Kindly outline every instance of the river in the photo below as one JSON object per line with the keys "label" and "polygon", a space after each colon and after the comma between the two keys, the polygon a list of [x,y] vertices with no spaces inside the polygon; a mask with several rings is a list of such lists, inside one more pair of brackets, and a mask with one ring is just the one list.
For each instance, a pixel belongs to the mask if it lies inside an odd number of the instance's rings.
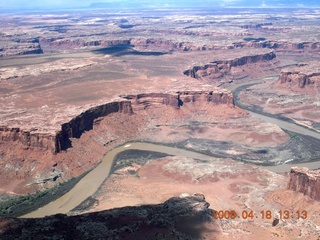
{"label": "river", "polygon": [[[129,143],[125,145],[117,147],[107,153],[103,158],[100,164],[99,164],[79,181],[71,190],[61,197],[38,209],[20,217],[23,218],[38,218],[59,213],[63,213],[65,214],[80,204],[89,197],[94,194],[109,175],[112,167],[113,161],[117,154],[127,150],[142,150],[163,153],[177,156],[194,158],[202,160],[209,160],[214,158],[211,156],[188,150],[156,144],[140,142],[135,142],[133,143]],[[309,130],[301,126],[281,120],[256,113],[248,111],[252,116],[277,125],[283,129],[302,134],[314,137],[315,138],[320,139],[320,133]],[[286,164],[274,166],[264,166],[264,168],[274,172],[288,172],[292,166],[307,167],[311,169],[316,169],[320,168],[320,161],[315,162],[296,164]]]}

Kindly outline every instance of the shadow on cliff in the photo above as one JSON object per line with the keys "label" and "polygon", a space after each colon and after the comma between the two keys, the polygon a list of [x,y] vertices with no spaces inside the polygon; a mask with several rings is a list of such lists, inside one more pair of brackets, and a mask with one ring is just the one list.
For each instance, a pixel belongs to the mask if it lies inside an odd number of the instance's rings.
{"label": "shadow on cliff", "polygon": [[144,52],[135,50],[132,45],[120,44],[110,47],[97,49],[92,51],[93,53],[100,54],[104,54],[111,55],[117,57],[128,55],[132,55],[151,56],[159,56],[167,54],[169,54],[169,52],[162,52],[148,51]]}
{"label": "shadow on cliff", "polygon": [[61,214],[38,219],[12,219],[0,220],[0,239],[15,240],[26,239],[30,239],[41,236],[41,239],[129,239],[189,239],[202,239],[204,235],[208,235],[212,236],[218,233],[217,226],[212,220],[212,210],[208,208],[209,204],[204,199],[203,195],[199,194],[191,197],[181,198],[173,197],[162,204],[154,205],[146,205],[134,207],[126,207],[91,213],[75,216],[69,216]]}

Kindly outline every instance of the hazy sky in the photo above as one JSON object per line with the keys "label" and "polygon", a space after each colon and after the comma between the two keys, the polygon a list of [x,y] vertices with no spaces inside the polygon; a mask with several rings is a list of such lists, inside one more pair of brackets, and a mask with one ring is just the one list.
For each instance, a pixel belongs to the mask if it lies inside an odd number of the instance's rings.
{"label": "hazy sky", "polygon": [[182,6],[184,5],[190,7],[194,2],[196,6],[202,5],[203,6],[207,5],[212,7],[213,6],[255,6],[259,7],[263,6],[270,7],[282,6],[286,5],[295,6],[315,6],[320,7],[320,0],[197,0],[150,0],[84,0],[0,0],[0,8],[3,9],[47,9],[68,8],[73,7],[77,8],[88,7],[92,3],[109,3],[120,8],[127,5],[127,3],[130,3],[130,6],[156,6]]}

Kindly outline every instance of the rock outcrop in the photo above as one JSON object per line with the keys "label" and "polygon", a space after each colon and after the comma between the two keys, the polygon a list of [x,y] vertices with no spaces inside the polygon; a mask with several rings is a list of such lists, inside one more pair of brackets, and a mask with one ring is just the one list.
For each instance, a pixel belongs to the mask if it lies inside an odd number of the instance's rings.
{"label": "rock outcrop", "polygon": [[55,147],[54,152],[60,152],[61,150],[65,150],[71,146],[70,138],[80,138],[80,137],[84,131],[88,131],[92,129],[94,124],[94,121],[99,118],[115,112],[131,114],[132,112],[131,101],[120,101],[118,102],[113,102],[98,106],[97,106],[86,111],[77,116],[66,123],[62,124],[61,129],[56,136]]}
{"label": "rock outcrop", "polygon": [[130,44],[130,40],[128,39],[123,39],[105,40],[101,38],[90,39],[90,37],[86,36],[88,37],[78,38],[41,38],[40,41],[41,47],[43,48],[44,52],[54,52],[58,50],[70,49],[74,49],[86,47],[110,47],[120,45],[125,45],[129,46]]}
{"label": "rock outcrop", "polygon": [[178,92],[174,94],[158,93],[150,93],[122,96],[123,100],[108,103],[91,108],[61,125],[61,130],[54,135],[46,133],[41,133],[37,132],[37,129],[25,130],[18,128],[0,127],[0,141],[17,141],[23,144],[25,149],[36,150],[50,150],[55,153],[61,152],[61,151],[71,147],[71,138],[80,138],[83,133],[92,129],[96,120],[109,114],[116,113],[133,114],[136,109],[136,111],[145,109],[151,107],[155,107],[160,104],[169,105],[177,109],[181,108],[184,104],[193,103],[198,104],[202,103],[225,104],[232,106],[234,106],[233,97],[230,92],[221,90],[222,91],[210,91],[206,92],[200,91],[192,91]]}
{"label": "rock outcrop", "polygon": [[40,235],[42,239],[190,239],[202,239],[204,228],[202,228],[203,224],[212,221],[213,210],[209,209],[209,204],[203,195],[198,193],[192,196],[180,197],[174,197],[161,204],[155,205],[146,205],[134,207],[126,207],[108,210],[100,212],[90,213],[77,216],[67,216],[62,214],[36,219],[0,219],[0,238],[10,240],[28,239],[39,238]]}
{"label": "rock outcrop", "polygon": [[14,38],[9,41],[7,41],[3,40],[8,36],[4,36],[4,39],[0,41],[1,46],[0,51],[0,57],[7,56],[21,55],[30,54],[40,54],[44,53],[40,45],[39,40],[38,38],[21,38],[23,39],[18,38]]}
{"label": "rock outcrop", "polygon": [[[5,56],[29,54],[37,54],[62,51],[67,50],[73,50],[86,47],[98,47],[106,48],[119,45],[126,46],[133,46],[140,50],[149,49],[167,51],[203,51],[242,48],[267,48],[279,51],[297,51],[310,50],[315,51],[320,50],[320,42],[297,42],[275,41],[270,41],[248,37],[243,39],[245,41],[234,42],[230,42],[223,44],[214,43],[214,44],[203,43],[203,44],[187,41],[181,41],[158,37],[142,38],[137,37],[115,38],[111,39],[106,37],[107,34],[90,34],[88,35],[82,35],[74,37],[63,37],[59,36],[55,37],[47,37],[43,36],[39,38],[23,38],[16,40],[15,38],[4,36],[6,40],[0,50],[0,56]],[[154,30],[152,32],[170,35],[193,36],[208,36],[215,35],[215,33],[205,32],[190,32],[186,30],[182,31],[172,30]],[[255,25],[246,25],[240,27],[244,28],[259,28],[261,24]],[[247,33],[239,33],[235,35],[247,36]],[[229,36],[229,33],[225,33],[221,35]],[[128,31],[129,35],[135,32]],[[126,34],[124,31],[122,34]],[[17,38],[19,36],[13,36]]]}
{"label": "rock outcrop", "polygon": [[233,43],[233,47],[236,48],[242,48],[246,47],[253,48],[267,48],[274,49],[278,51],[282,51],[309,50],[309,51],[320,50],[320,42],[299,42],[291,43],[293,42],[275,41],[261,41],[251,40],[253,41],[237,42]]}
{"label": "rock outcrop", "polygon": [[245,65],[246,64],[255,63],[265,61],[269,61],[275,58],[276,54],[273,52],[263,53],[265,54],[256,55],[244,56],[242,57],[228,60],[220,61],[215,61],[210,63],[203,66],[195,66],[191,69],[184,71],[184,74],[193,78],[200,78],[204,77],[211,76],[214,78],[218,78],[223,76],[225,74],[229,73],[232,67],[236,67]]}
{"label": "rock outcrop", "polygon": [[[307,50],[320,50],[320,43],[316,42],[304,42],[296,43],[277,41],[253,40],[230,43],[222,45],[216,44],[197,44],[193,42],[183,41],[178,41],[162,38],[138,38],[116,39],[106,40],[105,37],[99,36],[83,36],[85,37],[73,38],[40,38],[40,45],[45,52],[67,49],[74,49],[86,47],[111,47],[119,45],[128,46],[133,46],[139,49],[155,49],[167,51],[204,51],[228,49],[243,48],[265,48],[274,49],[278,51]],[[163,34],[168,34],[191,35],[185,32],[181,33],[171,32],[160,32]],[[210,36],[210,34],[206,34],[203,36]]]}
{"label": "rock outcrop", "polygon": [[303,88],[307,86],[315,83],[319,84],[320,82],[320,73],[319,62],[309,62],[307,63],[303,63],[299,64],[295,67],[285,69],[281,71],[278,81],[281,84],[285,83],[289,83],[300,88]]}
{"label": "rock outcrop", "polygon": [[51,134],[42,133],[38,133],[37,134],[36,129],[27,130],[23,130],[19,128],[1,127],[0,128],[0,140],[3,141],[12,141],[10,142],[18,141],[22,143],[25,148],[25,149],[44,150],[48,150],[55,149],[55,141],[56,137],[51,135]]}
{"label": "rock outcrop", "polygon": [[298,71],[294,72],[287,71],[283,72],[283,70],[280,74],[279,79],[280,83],[286,83],[290,82],[297,83],[297,84],[299,88],[303,88],[307,85],[311,83],[310,78],[305,74]]}
{"label": "rock outcrop", "polygon": [[292,167],[290,173],[290,179],[288,185],[288,189],[291,190],[303,193],[304,194],[315,200],[320,201],[320,171],[315,171],[304,168]]}

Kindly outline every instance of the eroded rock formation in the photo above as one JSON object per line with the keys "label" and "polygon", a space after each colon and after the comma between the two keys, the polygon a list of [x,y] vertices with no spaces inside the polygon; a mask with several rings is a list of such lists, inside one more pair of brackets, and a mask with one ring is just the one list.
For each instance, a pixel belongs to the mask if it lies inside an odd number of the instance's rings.
{"label": "eroded rock formation", "polygon": [[282,41],[260,41],[252,40],[254,41],[250,41],[242,42],[244,41],[238,42],[237,42],[233,44],[234,48],[252,47],[255,48],[266,48],[275,49],[278,51],[282,51],[303,50],[312,50],[312,51],[320,49],[320,43],[318,42],[299,42],[295,43]]}
{"label": "eroded rock formation", "polygon": [[[37,129],[25,130],[18,128],[0,127],[0,141],[18,141],[22,143],[26,149],[35,150],[50,150],[55,153],[65,150],[71,146],[70,138],[80,138],[83,132],[91,130],[96,120],[111,113],[121,113],[130,114],[134,113],[134,109],[141,110],[161,104],[169,105],[177,109],[179,109],[185,103],[200,103],[227,104],[232,106],[234,105],[232,93],[225,91],[210,91],[206,92],[188,91],[183,92],[177,92],[176,94],[150,93],[143,94],[122,96],[124,100],[109,103],[94,107],[84,112],[65,123],[61,125],[61,130],[54,135],[43,133],[38,133]],[[132,104],[135,106],[133,110]]]}
{"label": "eroded rock formation", "polygon": [[123,39],[125,40],[120,39],[108,40],[102,39],[100,38],[92,40],[88,37],[84,38],[41,38],[40,41],[41,46],[44,50],[46,52],[54,52],[60,49],[75,49],[85,47],[110,47],[118,45],[125,45],[129,46],[130,44],[130,40],[128,39]]}
{"label": "eroded rock formation", "polygon": [[288,189],[291,190],[303,193],[304,194],[315,200],[320,201],[320,171],[315,171],[304,168],[292,167],[290,173],[290,179],[288,185]]}
{"label": "eroded rock formation", "polygon": [[32,129],[28,131],[20,129],[21,128],[0,127],[0,140],[3,141],[12,141],[10,142],[18,141],[22,143],[25,147],[25,149],[49,150],[54,149],[55,149],[55,144],[54,146],[55,139],[56,137],[49,134],[43,133],[35,133],[33,132],[37,130],[36,129]]}
{"label": "eroded rock formation", "polygon": [[173,197],[161,204],[155,205],[146,205],[134,207],[126,207],[75,216],[68,216],[61,214],[43,218],[35,219],[0,219],[0,238],[10,240],[38,238],[40,236],[46,239],[191,239],[200,239],[204,230],[202,227],[206,222],[211,222],[213,211],[209,208],[209,204],[202,194],[197,193],[192,196],[180,197]]}
{"label": "eroded rock formation", "polygon": [[7,56],[21,55],[30,54],[40,54],[44,53],[40,45],[39,40],[38,38],[23,38],[21,39],[17,37],[12,39],[11,38],[11,42],[7,42],[3,40],[6,39],[0,40],[1,47],[0,50],[0,57]]}
{"label": "eroded rock formation", "polygon": [[184,71],[184,74],[191,77],[195,78],[199,78],[203,77],[212,76],[213,78],[217,78],[221,77],[225,74],[226,74],[230,71],[232,67],[236,67],[246,65],[244,64],[254,63],[262,61],[269,61],[275,58],[276,54],[273,52],[269,52],[263,54],[257,55],[245,56],[238,58],[222,61],[215,61],[210,63],[203,66],[195,66],[191,69]]}
{"label": "eroded rock formation", "polygon": [[[131,140],[141,139],[149,131],[156,131],[160,125],[173,124],[177,121],[183,123],[190,121],[190,115],[205,111],[214,116],[223,114],[225,110],[237,112],[233,104],[233,97],[230,92],[221,90],[217,91],[190,91],[167,93],[149,93],[124,96],[112,102],[93,107],[64,123],[55,131],[49,132],[41,132],[37,129],[28,129],[4,127],[0,127],[0,143],[2,147],[0,153],[0,172],[3,177],[3,183],[13,192],[25,193],[32,192],[43,187],[49,187],[54,185],[57,178],[63,181],[86,172],[98,163],[104,154],[115,146]],[[216,115],[212,109],[218,109]],[[16,182],[11,181],[16,178]]]}
{"label": "eroded rock formation", "polygon": [[62,124],[61,129],[56,135],[54,152],[59,152],[66,149],[71,146],[70,138],[80,138],[80,137],[84,131],[88,131],[92,129],[95,120],[99,118],[115,112],[131,114],[132,112],[131,101],[121,101],[119,102],[113,102],[98,106],[90,109],[82,113],[69,121],[69,122]]}
{"label": "eroded rock formation", "polygon": [[281,84],[285,83],[289,83],[300,88],[303,88],[309,85],[316,83],[318,84],[320,81],[320,72],[319,63],[317,62],[309,62],[307,63],[303,63],[299,64],[295,67],[285,69],[281,72],[278,80]]}
{"label": "eroded rock formation", "polygon": [[[87,47],[101,47],[105,48],[119,45],[126,46],[133,46],[139,49],[156,49],[166,51],[202,51],[228,49],[243,48],[265,48],[274,49],[278,51],[301,51],[305,50],[310,51],[316,51],[320,49],[320,42],[298,42],[272,41],[246,38],[250,40],[240,41],[230,42],[223,44],[213,43],[215,44],[206,43],[202,44],[188,41],[175,40],[158,37],[142,38],[144,37],[131,37],[108,39],[105,32],[100,34],[91,34],[73,37],[63,37],[59,36],[55,37],[47,37],[43,36],[39,38],[22,38],[18,40],[18,36],[10,37],[4,36],[6,40],[0,50],[0,56],[7,56],[29,54],[38,54],[52,52],[58,52],[62,50],[69,50]],[[181,31],[175,30],[152,30],[152,32],[170,35],[193,36],[216,36],[216,33],[204,32],[190,32],[186,30]],[[248,25],[240,26],[243,28],[251,28],[260,27],[261,23],[256,25]],[[247,36],[249,33],[238,33],[235,35],[243,36]],[[137,33],[134,31],[129,31],[128,34]],[[228,36],[230,33],[224,33],[223,36]],[[122,35],[127,33],[123,31]]]}

